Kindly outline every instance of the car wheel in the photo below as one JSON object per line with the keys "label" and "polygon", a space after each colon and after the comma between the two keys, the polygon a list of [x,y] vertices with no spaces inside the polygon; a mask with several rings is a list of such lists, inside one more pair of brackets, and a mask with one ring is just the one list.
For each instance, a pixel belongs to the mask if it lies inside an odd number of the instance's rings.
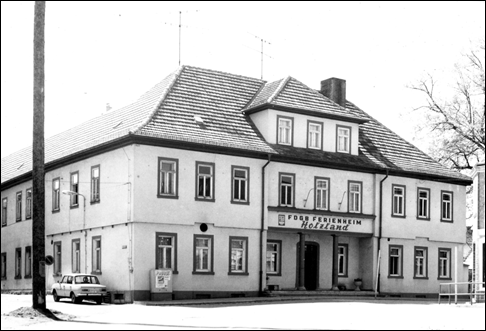
{"label": "car wheel", "polygon": [[97,305],[101,305],[102,301],[102,300],[101,296],[100,298],[96,298],[95,301]]}
{"label": "car wheel", "polygon": [[74,303],[79,303],[80,301],[78,297],[77,299],[74,293],[73,293],[71,293],[71,302]]}
{"label": "car wheel", "polygon": [[53,298],[55,302],[59,302],[60,298],[57,294],[57,293],[55,290],[53,293]]}

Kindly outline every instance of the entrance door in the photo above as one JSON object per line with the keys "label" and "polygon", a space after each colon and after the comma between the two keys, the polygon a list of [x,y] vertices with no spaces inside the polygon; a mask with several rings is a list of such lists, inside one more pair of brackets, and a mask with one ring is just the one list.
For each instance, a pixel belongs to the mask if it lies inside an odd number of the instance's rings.
{"label": "entrance door", "polygon": [[306,290],[316,290],[318,286],[318,270],[319,264],[318,266],[319,246],[315,243],[306,243],[305,248],[305,286]]}

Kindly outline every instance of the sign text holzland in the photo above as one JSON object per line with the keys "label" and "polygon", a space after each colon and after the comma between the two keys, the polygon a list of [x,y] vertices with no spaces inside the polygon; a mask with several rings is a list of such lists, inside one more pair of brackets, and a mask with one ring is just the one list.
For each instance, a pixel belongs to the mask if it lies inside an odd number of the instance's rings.
{"label": "sign text holzland", "polygon": [[[289,221],[302,221],[300,228],[305,229],[327,230],[334,231],[349,231],[349,226],[352,225],[362,226],[362,220],[353,218],[341,217],[312,216],[288,214],[286,219]],[[284,215],[279,215],[279,218],[283,216]]]}

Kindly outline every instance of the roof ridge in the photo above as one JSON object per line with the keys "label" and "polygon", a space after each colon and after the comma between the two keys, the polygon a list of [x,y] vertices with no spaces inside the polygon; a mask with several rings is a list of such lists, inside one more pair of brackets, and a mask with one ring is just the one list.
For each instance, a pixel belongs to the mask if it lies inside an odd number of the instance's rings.
{"label": "roof ridge", "polygon": [[203,68],[195,66],[188,65],[184,65],[182,66],[188,69],[195,69],[207,72],[217,73],[220,74],[229,75],[235,77],[240,77],[246,79],[252,80],[254,81],[258,81],[266,83],[266,81],[262,79],[252,77],[243,75],[230,73],[225,71],[211,69]]}
{"label": "roof ridge", "polygon": [[273,102],[273,101],[277,96],[283,89],[292,78],[289,74],[286,78],[283,78],[278,87],[271,96],[267,99],[267,103],[269,104]]}

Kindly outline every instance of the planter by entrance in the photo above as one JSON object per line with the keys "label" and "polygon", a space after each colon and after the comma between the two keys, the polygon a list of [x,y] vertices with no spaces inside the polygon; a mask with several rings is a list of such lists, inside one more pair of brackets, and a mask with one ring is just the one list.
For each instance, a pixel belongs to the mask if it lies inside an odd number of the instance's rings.
{"label": "planter by entrance", "polygon": [[358,278],[359,279],[355,279],[354,281],[355,287],[356,285],[355,291],[360,291],[360,289],[361,291],[360,286],[362,286],[362,280]]}

